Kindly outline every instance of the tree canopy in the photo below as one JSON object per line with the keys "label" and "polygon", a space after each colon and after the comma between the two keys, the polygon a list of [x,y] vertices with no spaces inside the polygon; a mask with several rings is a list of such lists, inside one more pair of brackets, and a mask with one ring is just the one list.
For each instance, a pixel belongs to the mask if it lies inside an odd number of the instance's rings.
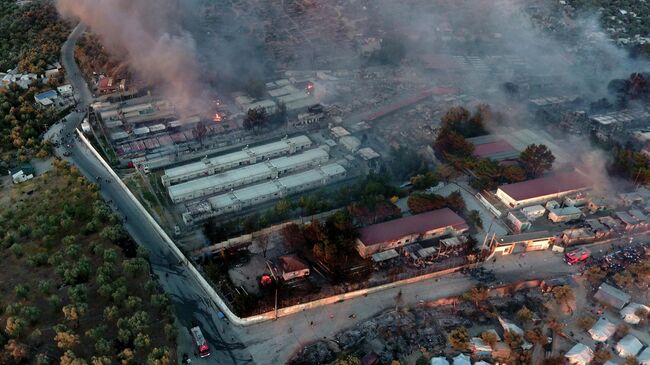
{"label": "tree canopy", "polygon": [[540,144],[530,144],[525,150],[521,152],[519,159],[524,169],[529,177],[535,178],[540,176],[546,172],[551,170],[555,157],[547,146]]}

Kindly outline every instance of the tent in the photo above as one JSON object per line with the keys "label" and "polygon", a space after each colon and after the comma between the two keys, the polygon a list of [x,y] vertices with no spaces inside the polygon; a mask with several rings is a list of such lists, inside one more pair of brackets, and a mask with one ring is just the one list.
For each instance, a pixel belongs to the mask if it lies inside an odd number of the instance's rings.
{"label": "tent", "polygon": [[450,365],[446,358],[444,357],[432,357],[430,361],[430,365]]}
{"label": "tent", "polygon": [[650,312],[650,307],[646,306],[642,304],[634,303],[630,303],[624,308],[620,312],[622,319],[626,322],[630,324],[638,324],[641,319],[636,314],[637,310],[641,308],[645,310],[646,312]]}
{"label": "tent", "polygon": [[601,318],[596,322],[592,328],[588,331],[594,341],[603,342],[607,341],[616,331],[616,326],[605,318]]}
{"label": "tent", "polygon": [[475,362],[474,365],[491,365],[491,364],[487,362],[480,360],[482,361]]}
{"label": "tent", "polygon": [[498,317],[498,319],[504,331],[509,331],[518,334],[518,335],[523,336],[524,335],[524,331],[519,327],[515,324],[506,320],[505,320],[500,317]]}
{"label": "tent", "polygon": [[640,365],[650,365],[650,347],[647,347],[645,350],[640,353],[637,357],[638,360]]}
{"label": "tent", "polygon": [[624,337],[616,344],[615,349],[618,355],[624,358],[630,356],[636,356],[643,347],[643,345],[636,337],[631,334],[629,334]]}
{"label": "tent", "polygon": [[612,307],[621,310],[630,300],[630,295],[610,285],[604,283],[600,285],[598,290],[594,296],[595,299]]}
{"label": "tent", "polygon": [[459,354],[459,355],[453,358],[453,365],[471,365],[470,357],[464,354]]}
{"label": "tent", "polygon": [[585,345],[581,343],[577,343],[565,354],[565,358],[566,358],[569,364],[578,365],[586,365],[592,361],[593,357],[593,352],[590,348]]}
{"label": "tent", "polygon": [[481,338],[477,337],[474,337],[470,339],[470,346],[474,354],[491,354],[492,350],[492,348],[484,342]]}

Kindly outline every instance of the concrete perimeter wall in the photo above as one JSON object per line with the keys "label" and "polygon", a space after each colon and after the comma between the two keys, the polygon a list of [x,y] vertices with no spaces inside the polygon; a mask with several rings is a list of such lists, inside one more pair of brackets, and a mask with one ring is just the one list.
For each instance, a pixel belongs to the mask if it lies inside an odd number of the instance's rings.
{"label": "concrete perimeter wall", "polygon": [[232,323],[242,326],[247,326],[290,315],[306,310],[319,307],[381,291],[445,275],[470,267],[475,267],[479,264],[471,264],[398,281],[370,288],[358,290],[284,308],[253,316],[241,318],[234,314],[225,302],[195,267],[183,254],[165,232],[117,175],[86,138],[77,128],[77,133],[82,141],[134,202],[143,215],[152,225],[170,250],[187,268],[207,295]]}

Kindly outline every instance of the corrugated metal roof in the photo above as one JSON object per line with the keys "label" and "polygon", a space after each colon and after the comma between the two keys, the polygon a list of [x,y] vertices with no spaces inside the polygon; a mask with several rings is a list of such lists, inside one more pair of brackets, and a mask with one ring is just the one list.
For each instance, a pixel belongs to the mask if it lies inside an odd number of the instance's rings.
{"label": "corrugated metal roof", "polygon": [[508,184],[500,186],[499,189],[515,200],[520,201],[538,197],[564,193],[577,190],[586,189],[590,183],[587,177],[576,171],[561,173],[518,183]]}
{"label": "corrugated metal roof", "polygon": [[448,208],[445,208],[436,210],[369,226],[360,230],[360,241],[366,246],[374,245],[379,243],[398,239],[408,235],[422,233],[447,227],[452,227],[458,230],[468,228],[465,220]]}

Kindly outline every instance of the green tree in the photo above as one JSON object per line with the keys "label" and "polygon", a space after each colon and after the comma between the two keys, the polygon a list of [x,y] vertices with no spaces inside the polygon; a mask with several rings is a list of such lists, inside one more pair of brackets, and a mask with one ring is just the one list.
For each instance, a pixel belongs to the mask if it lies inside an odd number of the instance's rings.
{"label": "green tree", "polygon": [[468,330],[464,327],[459,327],[449,332],[448,337],[448,341],[455,350],[459,351],[464,352],[469,350],[469,334]]}
{"label": "green tree", "polygon": [[361,360],[357,357],[353,355],[346,355],[334,361],[333,365],[360,365],[362,364]]}
{"label": "green tree", "polygon": [[56,335],[53,340],[57,343],[57,347],[64,349],[70,349],[80,343],[79,336],[73,332],[69,330],[63,331],[57,331]]}
{"label": "green tree", "polygon": [[85,365],[88,363],[82,358],[80,358],[75,355],[71,350],[68,350],[61,356],[60,361],[60,365]]}
{"label": "green tree", "polygon": [[520,321],[524,323],[529,322],[531,321],[533,317],[533,313],[525,306],[522,307],[522,308],[517,311],[516,316]]}
{"label": "green tree", "polygon": [[585,275],[588,281],[593,285],[599,285],[607,275],[607,273],[598,266],[591,266],[585,271]]}
{"label": "green tree", "polygon": [[484,287],[479,286],[471,289],[463,294],[462,297],[463,299],[471,302],[478,308],[481,302],[487,300],[488,296],[488,290]]}
{"label": "green tree", "polygon": [[132,277],[137,277],[142,274],[145,273],[148,268],[148,264],[147,261],[139,257],[134,258],[123,261],[123,266],[124,272]]}
{"label": "green tree", "polygon": [[497,335],[493,332],[489,331],[486,331],[480,334],[482,335],[480,336],[484,343],[488,345],[492,348],[494,348],[494,347],[498,341],[498,339]]}
{"label": "green tree", "polygon": [[29,354],[26,346],[18,342],[14,339],[10,339],[4,347],[6,353],[15,363],[19,364],[26,360],[27,360]]}
{"label": "green tree", "polygon": [[551,170],[555,157],[547,146],[540,144],[531,144],[523,151],[521,153],[519,158],[522,164],[522,165],[528,176],[533,177],[539,177],[544,173]]}
{"label": "green tree", "polygon": [[594,351],[594,353],[593,362],[597,365],[602,365],[604,364],[612,358],[612,355],[610,351],[605,348],[601,348]]}
{"label": "green tree", "polygon": [[594,318],[588,316],[584,316],[579,318],[578,317],[577,324],[578,328],[582,329],[582,330],[586,331],[592,328],[596,321]]}
{"label": "green tree", "polygon": [[471,210],[468,217],[469,221],[477,228],[482,230],[483,228],[483,223],[482,219],[478,210]]}
{"label": "green tree", "polygon": [[102,355],[107,355],[111,353],[113,348],[111,341],[108,340],[103,338],[100,338],[96,340],[95,345],[94,347],[96,352]]}
{"label": "green tree", "polygon": [[27,324],[25,320],[19,317],[15,316],[11,316],[6,318],[5,332],[10,336],[14,337],[18,337],[22,332],[25,328]]}
{"label": "green tree", "polygon": [[157,348],[152,349],[147,358],[147,365],[168,365],[171,363],[170,350],[165,347]]}
{"label": "green tree", "polygon": [[561,305],[565,305],[571,314],[574,312],[570,304],[570,302],[574,300],[575,296],[572,289],[566,285],[561,286],[557,286],[552,289],[552,293],[557,303]]}

